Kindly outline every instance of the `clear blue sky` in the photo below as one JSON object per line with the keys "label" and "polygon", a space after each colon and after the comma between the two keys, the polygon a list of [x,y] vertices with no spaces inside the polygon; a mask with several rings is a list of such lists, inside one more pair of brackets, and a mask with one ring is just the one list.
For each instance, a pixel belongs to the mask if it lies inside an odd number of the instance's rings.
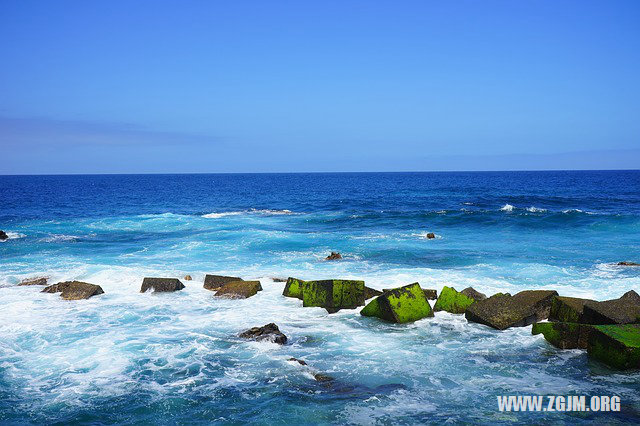
{"label": "clear blue sky", "polygon": [[64,173],[476,170],[640,168],[640,1],[539,1],[250,1],[0,1],[0,174]]}

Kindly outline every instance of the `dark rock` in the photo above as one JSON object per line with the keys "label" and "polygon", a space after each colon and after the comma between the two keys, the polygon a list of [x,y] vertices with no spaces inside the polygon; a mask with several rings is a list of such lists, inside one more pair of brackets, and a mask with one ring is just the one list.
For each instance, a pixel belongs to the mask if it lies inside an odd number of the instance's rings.
{"label": "dark rock", "polygon": [[283,291],[283,296],[288,297],[297,298],[301,300],[303,299],[302,295],[302,291],[303,285],[305,281],[295,278],[289,277],[286,282],[285,287]]}
{"label": "dark rock", "polygon": [[191,281],[192,279],[191,275],[186,275],[184,278],[185,281]]}
{"label": "dark rock", "polygon": [[8,239],[9,238],[7,234],[4,231],[0,230],[0,241],[3,241]]}
{"label": "dark rock", "polygon": [[66,282],[61,282],[44,288],[41,292],[48,293],[61,293],[61,297],[66,300],[76,300],[87,299],[93,296],[105,293],[103,289],[98,285],[77,281],[68,281]]}
{"label": "dark rock", "polygon": [[17,285],[21,286],[42,285],[47,285],[48,279],[48,277],[38,277],[36,278],[32,278],[23,280]]}
{"label": "dark rock", "polygon": [[221,297],[237,299],[245,299],[254,296],[258,292],[263,290],[259,281],[234,281],[224,284],[222,287],[218,288],[215,294],[216,297]]}
{"label": "dark rock", "polygon": [[418,283],[414,283],[395,289],[388,290],[368,303],[361,311],[361,315],[375,317],[391,322],[398,323],[404,323],[416,321],[423,318],[434,316],[432,309],[421,288]]}
{"label": "dark rock", "polygon": [[544,338],[553,345],[561,349],[586,349],[588,344],[589,336],[593,329],[591,325],[560,322],[539,322],[533,324],[532,331],[533,335],[543,334]]}
{"label": "dark rock", "polygon": [[589,299],[573,298],[571,297],[555,296],[552,301],[549,317],[549,321],[565,322],[570,323],[582,323],[583,321],[584,304],[595,301]]}
{"label": "dark rock", "polygon": [[296,358],[292,357],[287,360],[299,363],[300,365],[307,366],[307,364],[304,360],[300,360]]}
{"label": "dark rock", "polygon": [[589,356],[615,369],[635,369],[640,368],[640,325],[636,324],[630,324],[626,325],[595,325],[589,337],[587,351]]}
{"label": "dark rock", "polygon": [[382,294],[382,292],[378,290],[365,286],[364,289],[364,296],[365,300],[372,299],[370,298],[376,297]]}
{"label": "dark rock", "polygon": [[216,275],[212,275],[206,274],[203,287],[209,290],[216,290],[226,284],[230,282],[237,281],[242,281],[242,278],[236,277]]}
{"label": "dark rock", "polygon": [[352,309],[365,304],[364,289],[364,281],[354,280],[334,280],[305,281],[302,286],[302,291],[303,307],[320,307],[324,308],[330,313],[334,313],[342,309]]}
{"label": "dark rock", "polygon": [[271,278],[273,282],[285,282],[288,280],[284,278],[275,277],[273,277]]}
{"label": "dark rock", "polygon": [[323,373],[318,373],[313,375],[316,381],[321,382],[326,382],[333,381],[334,379],[334,378],[330,376]]}
{"label": "dark rock", "polygon": [[433,289],[423,289],[423,291],[427,300],[437,300],[438,296],[437,290]]}
{"label": "dark rock", "polygon": [[141,288],[141,293],[144,293],[150,289],[154,292],[172,292],[181,290],[185,288],[184,284],[180,280],[173,278],[144,278]]}
{"label": "dark rock", "polygon": [[618,266],[640,266],[640,264],[635,262],[622,261],[617,263]]}
{"label": "dark rock", "polygon": [[426,236],[427,238],[428,239],[435,239],[436,237],[434,233],[430,232],[429,233],[428,232]]}
{"label": "dark rock", "polygon": [[476,301],[479,301],[487,299],[486,295],[477,291],[473,288],[472,287],[468,287],[463,290],[460,293]]}
{"label": "dark rock", "polygon": [[501,330],[512,327],[520,327],[529,325],[543,320],[548,318],[553,297],[558,295],[556,291],[540,290],[528,290],[520,292],[513,296],[506,294],[497,294],[487,299],[476,302],[471,305],[466,309],[465,316],[468,321],[483,324]]}
{"label": "dark rock", "polygon": [[342,257],[340,253],[338,252],[331,252],[331,254],[324,259],[327,260],[338,260],[342,259]]}
{"label": "dark rock", "polygon": [[630,291],[618,299],[599,302],[590,301],[584,304],[583,313],[581,321],[587,324],[603,325],[608,324],[623,324],[640,323],[640,297],[635,291]]}
{"label": "dark rock", "polygon": [[279,329],[277,325],[273,323],[270,323],[266,325],[261,327],[254,327],[239,334],[239,337],[249,339],[260,341],[266,340],[275,343],[283,345],[288,341],[287,336],[282,333]]}

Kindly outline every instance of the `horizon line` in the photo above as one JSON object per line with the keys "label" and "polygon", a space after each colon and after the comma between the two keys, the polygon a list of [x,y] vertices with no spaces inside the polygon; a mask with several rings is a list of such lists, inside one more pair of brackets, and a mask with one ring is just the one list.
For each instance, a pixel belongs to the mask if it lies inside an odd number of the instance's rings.
{"label": "horizon line", "polygon": [[547,172],[625,172],[640,171],[640,168],[636,169],[522,169],[500,170],[418,170],[396,171],[307,171],[285,172],[166,172],[120,173],[70,173],[6,174],[0,173],[0,177],[16,177],[55,176],[135,176],[156,175],[160,176],[165,175],[262,175],[271,174],[275,175],[279,174],[283,175],[304,174],[391,174],[414,173],[515,173],[532,172],[534,173]]}

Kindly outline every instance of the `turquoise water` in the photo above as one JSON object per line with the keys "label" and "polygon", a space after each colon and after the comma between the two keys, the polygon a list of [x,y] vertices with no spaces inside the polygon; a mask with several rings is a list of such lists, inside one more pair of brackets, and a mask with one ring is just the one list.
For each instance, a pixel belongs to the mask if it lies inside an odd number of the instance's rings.
{"label": "turquoise water", "polygon": [[[631,289],[640,290],[640,269],[615,266],[621,260],[640,261],[640,172],[558,172],[343,174],[54,176],[0,176],[0,227],[12,237],[0,246],[0,420],[5,423],[204,423],[371,424],[452,422],[483,423],[557,422],[562,423],[637,423],[640,419],[639,372],[616,373],[588,359],[582,351],[558,351],[525,327],[499,332],[446,313],[408,325],[385,324],[349,310],[330,315],[320,308],[302,308],[299,301],[282,297],[283,283],[273,282],[272,277],[364,279],[369,287],[386,288],[419,281],[424,288],[473,287],[487,294],[526,289],[554,289],[567,296],[614,298]],[[495,396],[508,394],[620,395],[623,403],[621,413],[499,413]],[[77,279],[101,285],[106,294],[83,301],[68,302],[33,287],[15,287],[21,279],[47,274],[51,281]],[[264,290],[248,300],[219,300],[201,286],[205,273],[222,273],[260,279]],[[194,278],[181,293],[158,295],[138,293],[144,276],[182,277],[188,273]],[[291,341],[286,345],[240,341],[237,332],[270,322],[276,322]],[[312,377],[318,371],[334,376],[334,382],[318,383]],[[331,250],[343,253],[342,262],[322,261]],[[306,360],[308,367],[287,361],[291,356]],[[437,239],[426,240],[427,232],[435,232]]]}

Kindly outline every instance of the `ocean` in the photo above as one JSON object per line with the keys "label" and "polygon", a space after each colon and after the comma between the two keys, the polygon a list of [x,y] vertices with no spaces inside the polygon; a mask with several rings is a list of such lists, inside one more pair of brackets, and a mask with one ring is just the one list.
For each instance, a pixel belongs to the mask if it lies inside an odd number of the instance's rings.
{"label": "ocean", "polygon": [[[300,300],[282,297],[283,284],[272,279],[291,276],[306,279],[353,278],[379,289],[419,282],[423,288],[472,287],[486,294],[534,289],[556,289],[561,295],[602,299],[615,298],[632,289],[640,292],[640,268],[616,266],[619,261],[640,261],[640,171],[555,171],[535,172],[234,174],[0,176],[0,228],[11,237],[0,245],[0,422],[7,424],[137,424],[144,423],[363,424],[486,423],[633,424],[640,422],[640,372],[613,372],[578,350],[559,351],[526,327],[497,331],[448,313],[403,325],[384,323],[347,309],[331,315],[321,308],[302,308]],[[623,404],[619,413],[498,412],[497,395],[619,395]],[[260,279],[264,290],[247,300],[220,300],[201,286],[207,272]],[[57,295],[40,293],[39,286],[16,286],[24,278],[48,275],[51,282],[81,280],[100,285],[106,293],[87,300],[66,302]],[[290,339],[285,346],[239,339],[238,332],[274,321]],[[182,277],[192,275],[183,291],[165,294],[140,294],[143,276]],[[333,262],[322,260],[332,251],[340,251],[345,259]],[[317,382],[312,375],[319,372],[333,376],[332,382]],[[287,360],[292,357],[307,361],[307,367]]]}

